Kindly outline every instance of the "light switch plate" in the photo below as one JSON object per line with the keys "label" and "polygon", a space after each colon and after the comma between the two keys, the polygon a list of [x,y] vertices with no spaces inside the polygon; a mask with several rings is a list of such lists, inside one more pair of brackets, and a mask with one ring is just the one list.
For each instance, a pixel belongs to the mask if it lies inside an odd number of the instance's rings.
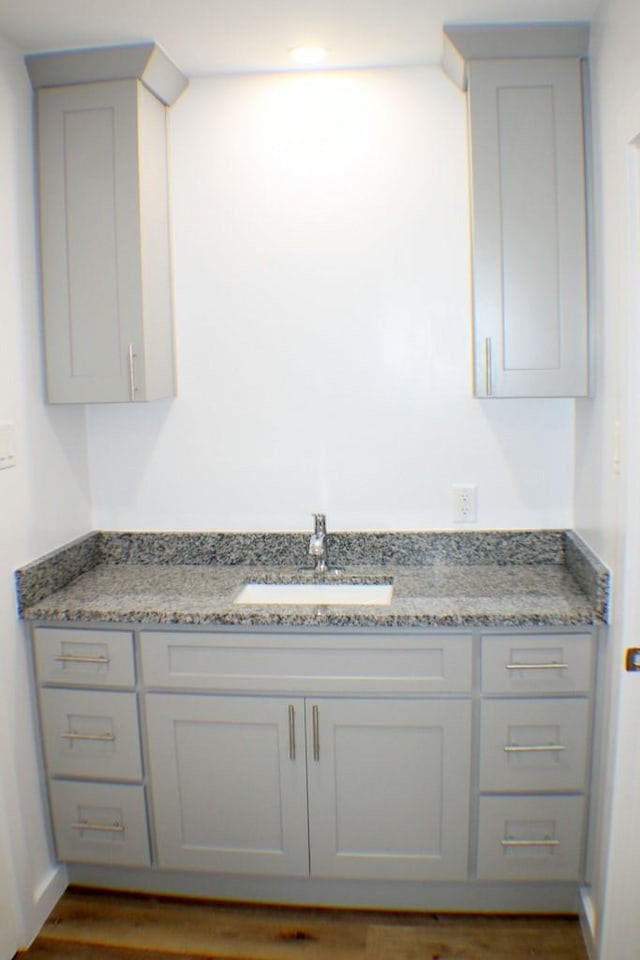
{"label": "light switch plate", "polygon": [[15,431],[13,424],[9,423],[0,423],[0,470],[16,466]]}

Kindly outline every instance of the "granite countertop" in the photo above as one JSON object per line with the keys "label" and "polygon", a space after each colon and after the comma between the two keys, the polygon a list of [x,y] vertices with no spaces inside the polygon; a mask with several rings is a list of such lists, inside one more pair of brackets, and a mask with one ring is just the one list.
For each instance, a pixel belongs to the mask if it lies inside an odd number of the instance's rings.
{"label": "granite countertop", "polygon": [[23,619],[69,622],[186,624],[273,626],[413,627],[584,625],[607,621],[609,572],[576,534],[567,530],[460,534],[333,534],[330,541],[332,562],[342,570],[323,578],[335,582],[394,582],[393,602],[384,606],[323,606],[235,605],[235,599],[245,582],[287,582],[319,579],[306,568],[308,534],[212,534],[92,533],[16,572],[18,608]]}

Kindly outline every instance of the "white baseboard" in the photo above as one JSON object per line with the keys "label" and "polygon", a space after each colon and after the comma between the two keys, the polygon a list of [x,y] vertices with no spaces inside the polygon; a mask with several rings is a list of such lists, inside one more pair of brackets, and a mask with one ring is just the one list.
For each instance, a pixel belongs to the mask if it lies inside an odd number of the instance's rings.
{"label": "white baseboard", "polygon": [[596,938],[597,930],[597,917],[595,907],[591,895],[590,887],[582,886],[579,890],[579,917],[584,940],[588,955],[591,960],[597,960],[597,942]]}
{"label": "white baseboard", "polygon": [[40,882],[33,892],[32,904],[26,905],[24,912],[24,920],[26,929],[20,932],[25,942],[21,945],[21,949],[27,949],[37,936],[49,915],[68,886],[68,872],[65,865],[57,865]]}

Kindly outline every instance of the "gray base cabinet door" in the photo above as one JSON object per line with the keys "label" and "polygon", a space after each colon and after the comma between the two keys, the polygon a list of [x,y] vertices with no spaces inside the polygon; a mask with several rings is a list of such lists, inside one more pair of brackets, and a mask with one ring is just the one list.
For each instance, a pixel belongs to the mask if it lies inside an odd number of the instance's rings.
{"label": "gray base cabinet door", "polygon": [[304,736],[304,701],[269,698],[149,694],[146,699],[151,784],[153,789],[153,816],[158,865],[162,867],[216,872],[298,876],[308,874],[307,802]]}
{"label": "gray base cabinet door", "polygon": [[470,701],[362,700],[319,699],[307,702],[307,717],[311,875],[318,877],[345,877],[379,879],[462,879],[467,878],[470,774],[471,710]]}

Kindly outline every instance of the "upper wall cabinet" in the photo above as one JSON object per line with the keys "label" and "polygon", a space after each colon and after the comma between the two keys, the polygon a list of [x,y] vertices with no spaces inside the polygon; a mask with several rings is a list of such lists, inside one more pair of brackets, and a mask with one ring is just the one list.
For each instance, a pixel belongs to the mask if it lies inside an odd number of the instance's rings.
{"label": "upper wall cabinet", "polygon": [[474,392],[476,397],[563,397],[587,395],[589,388],[587,262],[581,56],[585,55],[588,35],[584,24],[556,27],[451,27],[444,30],[459,59],[448,72],[453,75],[463,61],[457,80],[468,89],[468,102],[471,170],[474,368]]}
{"label": "upper wall cabinet", "polygon": [[26,61],[33,85],[37,89],[42,289],[49,402],[98,402],[145,401],[171,396],[175,393],[167,160],[166,108],[186,86],[186,79],[153,43],[132,46],[29,56]]}

